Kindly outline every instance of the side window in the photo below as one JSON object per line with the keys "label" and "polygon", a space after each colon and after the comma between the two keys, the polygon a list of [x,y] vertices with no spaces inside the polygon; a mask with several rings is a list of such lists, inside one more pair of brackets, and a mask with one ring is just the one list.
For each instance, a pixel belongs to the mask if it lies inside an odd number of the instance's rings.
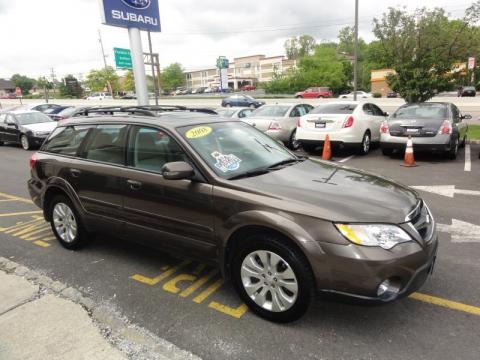
{"label": "side window", "polygon": [[304,104],[303,106],[305,110],[305,113],[308,114],[313,108],[314,107],[308,104]]}
{"label": "side window", "polygon": [[374,114],[370,105],[370,104],[366,103],[368,104],[364,104],[362,110],[363,108],[364,113],[368,115],[374,115]]}
{"label": "side window", "polygon": [[7,125],[10,125],[15,123],[14,117],[12,115],[8,115],[7,113],[6,119],[5,121]]}
{"label": "side window", "polygon": [[299,115],[300,116],[302,116],[307,114],[307,111],[306,111],[304,106],[299,106],[297,107]]}
{"label": "side window", "polygon": [[0,114],[0,124],[4,124],[6,121],[6,114]]}
{"label": "side window", "polygon": [[374,104],[370,104],[371,108],[373,112],[374,116],[384,116],[384,112],[376,105]]}
{"label": "side window", "polygon": [[44,151],[61,154],[75,156],[83,140],[88,132],[93,126],[70,126],[68,127],[57,127],[51,135],[47,140],[42,147],[42,151]]}
{"label": "side window", "polygon": [[291,111],[289,116],[292,117],[297,117],[301,116],[299,111],[298,107],[294,107],[296,108],[292,109],[292,111]]}
{"label": "side window", "polygon": [[83,157],[87,159],[122,165],[124,164],[125,144],[126,141],[127,125],[99,125],[93,130],[83,155]]}
{"label": "side window", "polygon": [[137,126],[133,128],[130,138],[129,149],[129,165],[139,169],[151,171],[160,173],[163,165],[170,162],[181,161],[188,161],[187,156],[175,140],[167,134],[161,130],[153,128]]}

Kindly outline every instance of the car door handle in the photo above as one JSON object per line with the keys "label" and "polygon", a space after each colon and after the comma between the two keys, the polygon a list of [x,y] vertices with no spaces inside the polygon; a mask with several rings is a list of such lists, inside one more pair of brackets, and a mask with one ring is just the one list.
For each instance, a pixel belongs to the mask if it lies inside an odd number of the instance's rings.
{"label": "car door handle", "polygon": [[132,180],[127,180],[127,184],[128,183],[131,190],[138,190],[142,187],[142,183],[138,181]]}
{"label": "car door handle", "polygon": [[77,178],[80,176],[81,172],[80,170],[76,169],[70,169],[70,174],[71,172],[72,177]]}

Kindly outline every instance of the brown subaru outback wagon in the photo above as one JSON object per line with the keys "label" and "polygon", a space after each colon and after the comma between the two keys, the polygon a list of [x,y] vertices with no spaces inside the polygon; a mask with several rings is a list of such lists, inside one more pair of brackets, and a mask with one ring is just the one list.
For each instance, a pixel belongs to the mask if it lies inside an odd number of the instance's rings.
{"label": "brown subaru outback wagon", "polygon": [[108,233],[219,265],[224,276],[231,279],[239,295],[255,313],[272,321],[283,322],[295,320],[304,314],[316,290],[335,293],[378,302],[388,302],[409,294],[421,286],[432,270],[437,248],[437,237],[434,220],[426,204],[413,190],[387,179],[358,170],[297,156],[250,125],[209,115],[187,113],[166,114],[154,118],[138,116],[99,116],[66,122],[58,126],[31,160],[31,178],[27,184],[32,198],[43,211],[60,243],[68,249],[78,249],[95,233]]}

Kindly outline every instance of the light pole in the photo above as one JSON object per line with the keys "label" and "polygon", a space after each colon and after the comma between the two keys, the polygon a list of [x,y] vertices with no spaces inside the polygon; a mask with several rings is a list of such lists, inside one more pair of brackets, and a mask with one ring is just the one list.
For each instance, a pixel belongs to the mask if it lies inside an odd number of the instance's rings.
{"label": "light pole", "polygon": [[357,93],[358,71],[358,0],[355,0],[355,21],[354,42],[354,101],[358,100],[357,99]]}

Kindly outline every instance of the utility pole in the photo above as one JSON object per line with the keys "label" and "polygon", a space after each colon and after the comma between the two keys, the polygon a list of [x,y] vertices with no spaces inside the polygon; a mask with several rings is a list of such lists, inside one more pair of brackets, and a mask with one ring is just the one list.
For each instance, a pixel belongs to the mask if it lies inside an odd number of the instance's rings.
{"label": "utility pole", "polygon": [[358,0],[355,0],[355,21],[354,42],[354,99],[355,102],[357,100],[358,72]]}
{"label": "utility pole", "polygon": [[55,96],[56,80],[56,75],[54,69],[55,68],[51,68],[51,72],[50,76],[52,81],[53,87],[53,95]]}
{"label": "utility pole", "polygon": [[[99,40],[101,48],[103,61],[104,63],[104,69],[107,70],[107,66],[106,57],[104,50],[103,42],[102,39],[100,29],[98,31],[99,36]],[[107,84],[108,90],[111,96],[113,97],[112,87],[110,82],[111,81],[107,80]]]}
{"label": "utility pole", "polygon": [[155,74],[155,67],[153,59],[153,53],[152,48],[151,35],[150,31],[147,31],[148,36],[149,50],[151,61],[151,68],[153,80],[153,84],[155,97],[155,105],[158,106],[158,101],[159,91],[158,91],[156,79]]}

